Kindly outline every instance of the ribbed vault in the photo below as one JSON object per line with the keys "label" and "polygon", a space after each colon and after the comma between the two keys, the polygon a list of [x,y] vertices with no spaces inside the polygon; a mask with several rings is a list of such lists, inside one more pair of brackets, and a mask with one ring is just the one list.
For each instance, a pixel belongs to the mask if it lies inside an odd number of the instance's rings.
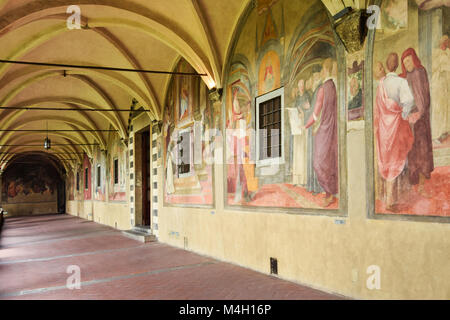
{"label": "ribbed vault", "polygon": [[[203,0],[142,1],[138,0],[57,0],[53,1],[33,0],[0,0],[0,59],[79,65],[101,66],[134,69],[171,71],[181,56],[191,64],[209,88],[220,88],[227,51],[239,18],[249,1],[231,0],[225,3]],[[144,108],[150,120],[161,120],[166,90],[170,79],[170,75],[101,70],[35,66],[0,63],[0,167],[4,168],[22,153],[43,152],[43,141],[47,133],[53,144],[49,157],[62,163],[66,167],[82,161],[84,152],[92,158],[95,144],[107,151],[111,130],[117,131],[118,137],[126,141],[128,137],[127,126],[130,113],[119,110],[131,108],[133,99],[137,100],[136,108]],[[81,9],[81,29],[70,30],[67,26],[67,7],[77,4]],[[70,108],[70,111],[32,110],[34,108]],[[65,131],[35,132],[30,130],[43,130],[48,126],[52,130]],[[86,109],[108,109],[108,112],[90,112]],[[25,107],[31,110],[16,110]]]}

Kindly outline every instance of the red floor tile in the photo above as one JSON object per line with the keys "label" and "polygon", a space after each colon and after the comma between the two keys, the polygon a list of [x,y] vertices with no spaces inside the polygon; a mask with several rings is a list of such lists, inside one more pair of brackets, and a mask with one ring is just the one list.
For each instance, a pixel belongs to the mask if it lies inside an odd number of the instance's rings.
{"label": "red floor tile", "polygon": [[[136,299],[179,300],[218,300],[249,299],[256,300],[287,299],[291,300],[304,299],[341,299],[339,297],[230,264],[222,262],[160,243],[143,244],[125,237],[118,231],[101,225],[65,215],[13,218],[7,219],[1,237],[0,260],[0,299],[118,299],[132,300]],[[66,282],[69,276],[66,272],[69,265],[78,265],[81,271],[81,290],[70,290],[66,288]]]}

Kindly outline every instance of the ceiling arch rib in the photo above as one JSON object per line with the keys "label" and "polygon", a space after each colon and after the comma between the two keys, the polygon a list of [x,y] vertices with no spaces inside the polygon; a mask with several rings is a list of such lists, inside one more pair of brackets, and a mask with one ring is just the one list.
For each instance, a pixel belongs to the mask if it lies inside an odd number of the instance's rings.
{"label": "ceiling arch rib", "polygon": [[[144,69],[135,57],[126,46],[126,45],[105,28],[100,27],[93,30],[101,35],[117,48],[135,69],[140,69],[140,70]],[[152,106],[158,111],[156,115],[160,119],[163,111],[162,109],[162,105],[156,97],[155,91],[150,81],[145,73],[137,73],[146,87],[149,94],[154,105]]]}
{"label": "ceiling arch rib", "polygon": [[[61,70],[51,70],[51,71],[36,75],[24,81],[9,91],[1,101],[0,105],[5,106],[16,96],[29,85],[52,76],[61,76]],[[73,73],[75,74],[68,73],[67,75],[78,79],[82,81],[92,88],[103,100],[107,104],[107,108],[116,109],[118,108],[110,96],[103,90],[100,87],[95,81],[83,74]],[[126,138],[127,136],[127,132],[123,121],[118,112],[114,112],[114,118],[109,113],[101,113],[114,127],[120,131],[121,137]],[[27,76],[31,75],[31,71],[34,67],[28,67],[29,73],[24,70],[26,68],[21,68],[19,72],[4,78],[0,83],[0,85],[3,84],[9,83],[21,77]],[[5,114],[9,110],[1,110],[0,115]],[[111,82],[117,85],[117,81],[107,78]],[[100,105],[94,105],[96,106],[91,108],[102,108]],[[39,70],[34,69],[36,74]]]}
{"label": "ceiling arch rib", "polygon": [[[27,135],[19,134],[21,135],[16,135],[8,141],[9,146],[0,148],[0,152],[20,152],[30,150],[42,150],[43,146],[43,140],[37,140],[35,135]],[[76,145],[77,141],[72,140],[65,136],[57,135],[50,133],[49,136],[52,140],[52,149],[58,151],[62,151],[76,155],[79,161],[82,162],[82,157],[79,153],[91,154],[88,146],[80,145]],[[34,145],[37,147],[25,147],[22,145]]]}
{"label": "ceiling arch rib", "polygon": [[[135,57],[122,41],[115,36],[105,28],[99,27],[97,28],[93,28],[92,30],[97,33],[109,42],[127,59],[131,66],[137,69],[144,69]],[[46,16],[40,17],[35,17],[35,19],[30,20],[21,24],[16,24],[14,27],[7,30],[9,32],[19,29],[21,27],[38,20],[42,20],[51,19],[60,20],[65,22],[67,19],[67,14],[51,14]],[[157,109],[161,111],[161,105],[156,97],[154,89],[151,83],[147,77],[145,73],[138,73],[138,74],[145,86],[150,96],[152,101]],[[84,16],[80,17],[82,25],[86,26],[88,19]],[[5,33],[5,28],[0,34],[0,36]],[[60,34],[55,31],[55,35]]]}
{"label": "ceiling arch rib", "polygon": [[219,58],[216,44],[211,34],[209,25],[208,24],[203,13],[197,0],[188,0],[189,4],[190,4],[195,17],[198,24],[201,29],[204,36],[209,45],[207,49],[208,49],[208,54],[209,60],[213,62],[211,65],[212,66],[212,70],[217,87],[221,87],[221,75],[220,77],[221,69],[221,64]]}
{"label": "ceiling arch rib", "polygon": [[[87,141],[83,140],[79,137],[75,137],[70,135],[57,132],[49,132],[48,137],[54,142],[52,143],[57,143],[61,140],[65,141],[68,143],[73,143],[73,147],[80,146],[83,150],[88,156],[88,157],[92,158],[93,152],[93,146]],[[6,141],[6,143],[1,144],[14,144],[25,143],[36,137],[36,134],[31,132],[17,132],[11,139]],[[43,148],[43,142],[41,139],[42,146]],[[7,150],[2,148],[1,150]]]}
{"label": "ceiling arch rib", "polygon": [[[43,97],[41,98],[37,98],[24,101],[21,102],[12,106],[10,106],[11,108],[32,107],[43,103],[52,102],[64,103],[70,107],[74,107],[78,108],[80,106],[92,109],[96,109],[101,108],[88,101],[82,99],[69,97]],[[10,110],[3,110],[3,113],[0,113],[2,117],[2,124],[5,126],[10,126],[11,122],[18,118],[22,114],[27,110],[16,110],[12,109]],[[120,131],[118,127],[107,115],[107,113],[99,113],[104,117],[109,120],[111,125],[117,130]],[[86,112],[82,112],[80,109],[80,114],[85,118],[87,117]],[[91,122],[92,122],[92,119],[86,118]]]}
{"label": "ceiling arch rib", "polygon": [[[95,27],[115,27],[119,26],[132,29],[132,30],[145,33],[152,37],[161,41],[176,51],[188,61],[198,73],[207,75],[203,79],[210,89],[217,83],[221,83],[220,79],[214,77],[213,69],[220,70],[215,62],[210,60],[205,52],[214,51],[212,48],[203,48],[186,32],[144,6],[138,4],[120,0],[105,0],[94,5],[88,0],[77,1],[79,5],[84,5],[113,8],[119,10],[120,16],[107,19],[89,19],[88,23],[90,28]],[[65,13],[66,7],[73,4],[73,1],[63,0],[47,3],[29,3],[21,7],[15,9],[8,13],[8,17],[0,23],[0,33],[6,28],[13,30],[17,26],[41,18],[46,15],[55,14],[55,10]],[[145,23],[136,22],[136,19],[125,19],[121,17],[126,16],[137,16],[144,19]],[[58,27],[67,30],[65,23]]]}
{"label": "ceiling arch rib", "polygon": [[[32,117],[22,118],[14,123],[11,123],[10,128],[20,128],[33,123],[42,121],[53,120],[57,122],[61,122],[77,126],[77,127],[73,129],[79,129],[81,128],[87,130],[100,130],[91,119],[87,115],[83,114],[89,125],[86,125],[84,122],[72,119],[68,117],[59,116],[55,115],[45,115],[45,118],[39,117]],[[104,139],[99,132],[88,132],[104,149],[106,147],[106,143]]]}
{"label": "ceiling arch rib", "polygon": [[[80,162],[82,161],[82,155],[84,152],[79,151],[63,146],[59,146],[55,147],[52,147],[52,151],[48,152],[47,153],[56,155],[61,154],[66,157],[70,157],[75,158]],[[41,152],[43,144],[38,150],[37,146],[36,149],[32,149],[25,147],[21,146],[11,147],[7,149],[3,150],[4,149],[0,150],[0,155],[15,154],[19,154],[29,152]],[[42,141],[30,140],[27,140],[28,143],[32,143],[32,141],[34,141],[34,143],[41,143],[42,145]]]}
{"label": "ceiling arch rib", "polygon": [[[18,118],[18,117],[26,112],[26,110],[18,110],[12,108],[31,107],[40,103],[48,102],[55,99],[53,97],[48,99],[42,98],[27,101],[23,101],[17,105],[13,106],[9,106],[12,110],[2,109],[0,113],[2,117],[4,126],[9,126],[10,122]],[[51,76],[53,74],[47,74],[43,77],[39,76],[33,79],[29,79],[24,83],[20,84],[15,88],[9,92],[7,96],[0,103],[0,105],[3,106],[7,104],[17,95],[23,90],[26,89],[26,86],[32,83],[43,79],[47,76]],[[84,111],[80,110],[80,115],[94,127],[96,126],[94,122]],[[74,108],[78,108],[78,105],[75,103],[67,103],[63,100],[57,100],[65,103],[70,107]],[[55,98],[59,99],[58,97]]]}
{"label": "ceiling arch rib", "polygon": [[[44,148],[43,140],[39,142],[41,143],[41,147],[37,146],[32,148],[21,147],[20,144],[15,144],[18,146],[11,147],[7,147],[0,149],[0,153],[1,157],[0,158],[4,158],[7,154],[12,152],[16,153],[21,152],[41,150]],[[74,141],[76,144],[76,141],[82,141],[75,138],[76,137],[72,137],[65,135],[49,134],[48,137],[52,140],[52,144],[56,143],[57,144],[63,141],[68,141],[66,140],[59,140],[54,137],[66,138],[70,141]],[[20,142],[26,144],[30,141],[36,141],[30,139],[36,136],[31,133],[26,134],[22,134],[17,137],[22,139],[16,141],[22,141]],[[82,152],[86,153],[90,157],[92,158],[93,152],[87,146],[82,148]],[[76,156],[77,153],[81,152],[75,149],[69,149],[75,151],[71,151],[70,152],[68,148],[67,154],[71,153],[71,157],[72,155]],[[55,150],[53,145],[51,150]],[[70,147],[73,148],[74,146]]]}
{"label": "ceiling arch rib", "polygon": [[[56,70],[60,72],[66,71],[67,75],[96,75],[119,86],[124,90],[134,95],[134,97],[143,103],[144,107],[149,110],[154,119],[159,119],[160,115],[160,111],[156,109],[156,113],[152,110],[152,106],[159,106],[158,100],[154,97],[149,97],[132,81],[118,72],[105,70],[81,69],[73,69],[67,68],[65,69],[57,67],[39,67],[39,70],[32,66],[21,69],[31,70],[29,71],[44,70]],[[24,41],[19,47],[19,49],[14,51],[8,58],[8,60],[13,60],[18,59],[25,54],[40,45],[44,43],[61,32],[65,31],[65,27],[58,31],[60,32],[52,31],[41,33],[36,37],[33,37],[33,39]],[[0,77],[7,73],[8,69],[12,67],[11,64],[0,64]],[[90,63],[77,62],[81,65],[87,65]],[[57,63],[68,63],[63,61]],[[124,126],[123,129],[125,131]]]}
{"label": "ceiling arch rib", "polygon": [[59,174],[61,176],[65,173],[60,171],[62,167],[67,173],[70,168],[68,163],[60,158],[53,155],[46,154],[45,152],[27,152],[22,154],[13,156],[7,161],[0,164],[0,169],[3,171],[7,170],[8,167],[14,164],[17,164],[25,158],[26,161],[28,156],[32,156],[36,157],[37,156],[41,159],[36,159],[33,161],[40,161],[38,162],[44,161],[49,162],[56,170]]}
{"label": "ceiling arch rib", "polygon": [[206,76],[202,76],[202,78],[208,87],[211,89],[216,86],[216,81],[214,78],[213,73],[208,65],[204,63],[205,59],[199,56],[198,52],[175,33],[174,33],[169,29],[164,26],[158,25],[154,27],[150,24],[143,24],[135,21],[131,21],[120,18],[118,19],[112,19],[96,20],[89,22],[90,26],[99,27],[112,27],[119,26],[131,29],[132,30],[142,31],[150,36],[155,37],[176,51],[191,64],[198,74],[206,74]]}
{"label": "ceiling arch rib", "polygon": [[[84,143],[88,143],[91,141],[85,136],[87,135],[83,132],[75,132],[86,142]],[[89,157],[92,158],[94,153],[94,148],[92,147],[90,148],[89,149]],[[69,123],[68,126],[75,130],[79,129],[78,128],[77,126],[71,123]],[[102,138],[102,140],[101,149],[105,150],[106,148],[106,144]],[[91,135],[91,132],[89,132],[87,133]]]}
{"label": "ceiling arch rib", "polygon": [[[8,128],[15,128],[14,126],[21,122],[22,123],[30,123],[30,121],[57,120],[63,121],[69,123],[71,121],[77,123],[81,123],[84,127],[84,123],[72,119],[67,117],[60,117],[55,115],[41,114],[39,118],[35,117],[35,120],[30,120],[30,118],[20,118],[20,116],[26,114],[27,110],[16,110],[10,116],[4,119],[3,123],[3,127]],[[91,118],[84,112],[80,111],[79,113],[82,117],[90,126],[86,126],[86,129],[93,129],[98,130],[97,126]],[[98,132],[93,132],[93,133],[98,141],[105,141],[103,137],[100,136]],[[76,107],[78,106],[68,103],[68,107]],[[2,137],[6,134],[0,134],[0,142],[2,141]],[[27,104],[27,106],[32,106],[32,104]]]}
{"label": "ceiling arch rib", "polygon": [[[93,90],[97,92],[99,96],[101,96],[103,100],[109,108],[117,110],[118,108],[116,104],[109,94],[104,90],[94,81],[90,78],[84,75],[80,75],[72,74],[71,77],[74,77],[82,81],[92,88]],[[117,120],[118,127],[115,126],[113,122],[109,122],[120,131],[120,136],[127,139],[127,131],[124,123],[118,111],[113,112],[116,122]]]}
{"label": "ceiling arch rib", "polygon": [[[30,152],[41,152],[44,150],[38,149],[27,149],[22,147],[21,149],[20,147],[18,148],[11,149],[7,151],[3,151],[0,153],[2,156],[19,154]],[[82,159],[80,155],[74,152],[68,151],[61,151],[61,149],[58,150],[60,151],[52,152],[48,152],[48,154],[59,155],[61,155],[65,157],[73,157],[77,159],[79,162]]]}
{"label": "ceiling arch rib", "polygon": [[[96,130],[98,129],[93,129],[83,124],[78,122],[78,123],[71,119],[66,120],[56,120],[56,122],[61,122],[65,124],[71,128],[66,130]],[[27,123],[23,123],[17,122],[12,125],[10,129],[14,128],[14,130],[18,130],[22,129],[28,125],[38,122],[46,121],[42,119],[35,119],[33,120],[28,120]],[[102,149],[106,149],[106,145],[105,140],[94,132],[86,132],[98,143],[99,143]],[[6,142],[10,137],[19,132],[7,132],[2,135],[0,139],[0,144],[7,144]],[[89,140],[83,132],[73,131],[73,135],[77,135],[81,138],[82,143],[89,143]],[[69,132],[65,132],[66,135],[69,136]],[[64,130],[63,128],[59,130]]]}
{"label": "ceiling arch rib", "polygon": [[41,152],[26,152],[19,155],[14,155],[9,158],[6,160],[0,161],[0,170],[5,171],[9,166],[19,162],[24,157],[28,157],[26,156],[32,155],[36,156],[37,155],[42,157],[42,161],[48,160],[55,168],[57,168],[58,172],[60,171],[59,168],[63,167],[67,173],[70,169],[70,162],[60,157],[54,156],[56,155],[51,155]]}
{"label": "ceiling arch rib", "polygon": [[9,154],[4,158],[0,160],[0,163],[8,163],[18,156],[29,154],[41,154],[49,156],[54,157],[60,161],[63,162],[69,161],[68,162],[76,161],[76,159],[72,159],[68,158],[63,155],[57,154],[52,154],[41,151],[25,151],[25,152],[18,154]]}
{"label": "ceiling arch rib", "polygon": [[[98,77],[108,81],[117,85],[127,92],[133,94],[135,98],[139,100],[143,104],[153,117],[152,121],[153,119],[159,119],[160,115],[158,109],[156,114],[151,107],[155,103],[152,103],[151,98],[147,97],[145,93],[132,81],[128,78],[114,71],[105,70],[83,69],[72,69],[68,68],[64,69],[59,67],[51,67],[43,66],[38,69],[41,70],[57,70],[60,72],[66,71],[66,75],[90,75],[94,77]],[[0,65],[0,78],[11,65],[9,64]],[[77,64],[82,65],[88,65],[83,62],[77,62]],[[30,70],[36,70],[36,67],[29,67]],[[14,59],[19,57],[13,57]],[[63,61],[62,63],[67,63]]]}
{"label": "ceiling arch rib", "polygon": [[25,151],[25,152],[18,154],[10,154],[0,160],[0,168],[3,168],[3,170],[9,165],[14,162],[14,158],[15,158],[28,154],[44,154],[48,156],[49,157],[53,157],[66,166],[67,164],[66,170],[69,166],[69,163],[72,162],[72,163],[77,160],[72,160],[63,156],[59,155],[51,154],[40,151]]}
{"label": "ceiling arch rib", "polygon": [[[69,103],[76,106],[79,104],[87,108],[94,109],[101,109],[102,107],[94,103],[73,97],[44,97],[42,98],[25,101],[10,107],[26,107],[47,102],[54,102]],[[36,75],[24,81],[8,91],[5,97],[0,102],[0,106],[5,106],[17,96],[21,91],[25,90],[27,86],[44,79],[55,76],[61,76],[60,71],[52,71]],[[89,78],[83,75],[69,75],[75,77],[84,82],[100,95],[109,108],[113,109],[117,109],[116,105],[106,92],[103,91],[96,83]],[[122,137],[126,137],[127,133],[122,120],[116,111],[112,116],[109,111],[108,113],[100,113],[115,129],[119,130]],[[11,82],[17,79],[21,76],[32,75],[22,71],[18,76],[14,75],[0,81],[0,88],[2,84]],[[19,111],[21,110],[0,110],[0,115],[5,123],[8,115]]]}
{"label": "ceiling arch rib", "polygon": [[[207,74],[203,79],[211,89],[214,85],[220,88],[227,48],[222,48],[222,43],[231,43],[219,40],[216,23],[211,19],[211,12],[213,8],[207,0],[178,0],[184,11],[182,15],[189,19],[189,26],[174,13],[161,10],[161,2],[152,2],[129,0],[78,0],[76,4],[82,6],[82,24],[110,43],[117,52],[114,57],[104,61],[117,61],[116,65],[129,64],[135,69],[145,69],[147,58],[133,46],[137,40],[128,41],[127,35],[130,31],[141,33],[137,37],[142,41],[147,35],[153,38],[146,49],[158,41],[167,45],[166,51],[176,52],[193,66],[198,73]],[[15,87],[14,94],[7,90],[16,83],[4,89],[8,96],[6,100],[10,105],[42,107],[61,104],[73,107],[108,108],[115,109],[119,106],[124,107],[124,95],[118,96],[110,89],[117,85],[137,100],[145,109],[152,110],[148,114],[151,120],[161,120],[164,108],[165,84],[171,80],[170,76],[162,78],[160,83],[155,82],[155,78],[143,73],[130,77],[121,77],[122,73],[117,74],[88,70],[68,69],[67,77],[75,78],[88,85],[97,95],[80,98],[75,90],[68,94],[61,92],[43,91],[36,98],[32,93],[34,88],[46,87],[38,85],[25,92],[34,82],[48,78],[40,73],[43,69],[49,77],[61,75],[63,68],[11,68],[7,65],[0,64],[0,97],[4,97],[2,83],[9,84],[7,79],[24,80],[22,88]],[[43,58],[60,62],[59,56],[53,57],[44,53],[60,51],[44,50],[57,46],[62,37],[56,37],[68,31],[65,22],[67,18],[66,8],[74,2],[70,0],[39,1],[27,0],[0,0],[1,13],[0,20],[0,42],[3,35],[8,35],[7,40],[15,36],[15,32],[21,36],[13,47],[12,54],[7,59],[14,60],[27,59],[31,61]],[[127,138],[126,119],[121,112],[100,112],[110,126],[118,130],[121,138]],[[67,114],[71,121],[67,123],[59,116],[60,121],[73,128],[81,127],[70,123],[75,119],[82,119],[89,128],[105,127],[101,117],[80,110],[77,118]],[[31,112],[26,114],[20,110],[0,110],[3,129],[23,122]],[[53,138],[57,137],[57,141],[66,140],[82,142],[92,140],[96,141],[105,140],[102,135],[96,133],[97,140],[90,134],[52,134]],[[87,65],[103,65],[107,63],[97,57],[92,59],[79,59],[78,50],[66,60],[73,64],[78,60],[87,60],[95,62],[82,61]],[[241,5],[240,1],[234,0],[236,9],[230,21],[230,30],[236,28],[232,24],[238,20],[250,0],[245,0],[241,10],[237,10]],[[6,141],[35,141],[30,133],[19,133],[7,137]],[[60,148],[66,150],[80,150],[74,146]],[[174,60],[174,56],[169,55],[163,63]],[[42,26],[28,24],[43,20]],[[232,31],[221,38],[227,38],[233,35]],[[166,65],[160,64],[160,70],[166,69]],[[90,155],[93,150],[84,145]],[[19,147],[10,149],[26,151]],[[62,21],[56,24],[50,19]],[[18,78],[13,77],[19,73],[23,74]],[[153,63],[154,69],[158,69],[157,65]],[[125,60],[117,58],[119,54]],[[51,83],[55,80],[51,80],[45,84]],[[91,120],[88,115],[94,115]]]}

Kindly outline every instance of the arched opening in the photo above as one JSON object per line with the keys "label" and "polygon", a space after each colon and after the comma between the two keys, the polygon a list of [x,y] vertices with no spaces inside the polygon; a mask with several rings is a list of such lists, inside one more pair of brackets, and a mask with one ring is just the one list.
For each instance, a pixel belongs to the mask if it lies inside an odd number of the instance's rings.
{"label": "arched opening", "polygon": [[9,162],[1,176],[1,201],[3,209],[11,216],[20,216],[24,215],[65,213],[65,203],[66,199],[65,184],[65,176],[66,172],[60,161],[55,156],[41,152],[29,152],[20,154],[14,156]]}

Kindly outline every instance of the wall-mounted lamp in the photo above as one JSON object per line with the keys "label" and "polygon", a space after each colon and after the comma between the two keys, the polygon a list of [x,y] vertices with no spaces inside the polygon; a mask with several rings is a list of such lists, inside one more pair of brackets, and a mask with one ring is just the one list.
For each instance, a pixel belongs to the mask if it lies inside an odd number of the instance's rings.
{"label": "wall-mounted lamp", "polygon": [[349,53],[353,53],[362,49],[368,30],[366,24],[369,15],[367,14],[366,7],[369,1],[365,0],[322,0],[326,7],[333,17],[334,25],[334,29]]}

